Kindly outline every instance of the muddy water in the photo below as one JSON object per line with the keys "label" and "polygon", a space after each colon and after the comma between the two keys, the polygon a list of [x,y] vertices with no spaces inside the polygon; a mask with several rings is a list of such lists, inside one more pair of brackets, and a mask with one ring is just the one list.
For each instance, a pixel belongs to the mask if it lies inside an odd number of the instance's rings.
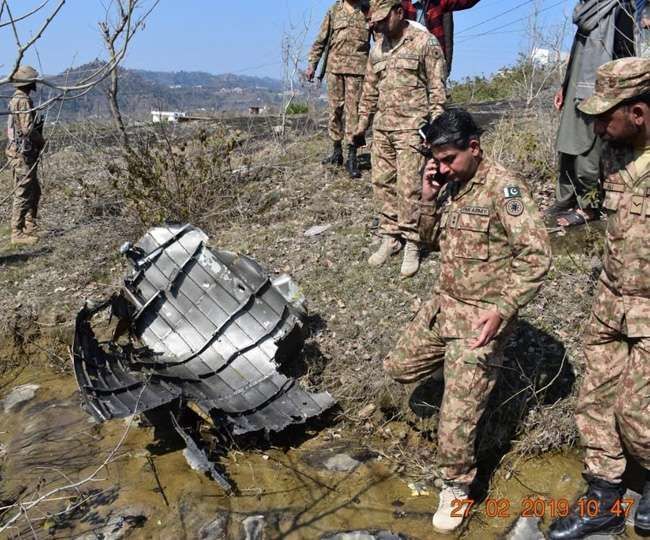
{"label": "muddy water", "polygon": [[[118,420],[99,425],[81,410],[73,377],[25,370],[0,380],[2,397],[15,387],[32,383],[40,386],[33,398],[6,411],[0,405],[0,443],[4,452],[0,493],[3,505],[19,497],[24,503],[59,486],[81,482],[78,492],[57,493],[28,512],[29,521],[22,516],[13,529],[0,533],[0,537],[75,538],[95,538],[98,533],[106,534],[107,522],[118,532],[128,531],[128,538],[247,538],[242,524],[250,515],[264,515],[265,538],[318,539],[334,532],[357,530],[384,530],[415,539],[445,538],[433,533],[429,524],[437,499],[435,493],[416,496],[408,484],[411,480],[394,472],[395,467],[378,456],[359,450],[353,432],[334,440],[324,431],[286,451],[276,449],[263,452],[231,451],[223,462],[242,493],[228,498],[213,481],[187,467],[180,444],[160,441],[152,428],[141,427]],[[513,473],[497,472],[490,495],[499,501],[498,511],[483,504],[474,512],[463,537],[473,539],[504,538],[522,510],[521,502],[528,497],[557,498],[574,496],[582,467],[575,453],[534,459],[517,463]],[[331,472],[322,463],[340,453],[364,462],[351,472]],[[67,506],[80,506],[58,517],[48,517]],[[93,477],[93,473],[107,459],[109,464]],[[17,510],[13,508],[3,516],[3,523]],[[123,444],[108,458],[123,438]]]}

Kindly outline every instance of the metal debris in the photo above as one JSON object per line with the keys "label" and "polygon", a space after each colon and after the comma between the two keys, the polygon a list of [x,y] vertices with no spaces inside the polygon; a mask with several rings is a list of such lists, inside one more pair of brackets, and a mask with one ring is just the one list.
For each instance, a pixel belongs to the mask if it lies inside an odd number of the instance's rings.
{"label": "metal debris", "polygon": [[[122,293],[96,305],[87,304],[77,315],[73,350],[74,369],[86,409],[100,421],[126,417],[179,400],[183,403],[192,402],[216,425],[226,424],[235,435],[256,431],[277,431],[320,414],[336,403],[329,393],[308,393],[292,378],[279,371],[281,359],[298,354],[303,343],[302,326],[306,316],[305,299],[289,276],[283,275],[273,279],[253,259],[230,252],[209,248],[206,233],[190,225],[168,225],[151,229],[136,245],[127,244],[121,249],[133,269],[125,278]],[[101,342],[97,339],[91,321],[99,312],[110,310],[118,319],[116,334],[110,341]],[[128,332],[132,339],[126,345],[118,341],[119,335]]]}

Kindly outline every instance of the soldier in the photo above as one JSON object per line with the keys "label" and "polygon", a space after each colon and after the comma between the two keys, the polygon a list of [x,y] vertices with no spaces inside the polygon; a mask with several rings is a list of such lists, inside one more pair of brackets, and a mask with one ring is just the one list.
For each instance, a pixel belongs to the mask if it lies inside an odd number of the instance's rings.
{"label": "soldier", "polygon": [[35,79],[39,76],[37,71],[29,66],[20,66],[12,78],[16,90],[9,103],[8,130],[8,144],[5,153],[13,170],[14,186],[14,196],[11,223],[11,243],[17,245],[32,245],[38,241],[36,234],[36,219],[41,190],[37,176],[37,170],[39,155],[44,146],[44,140],[42,134],[42,125],[39,121],[29,94],[36,89]]}
{"label": "soldier", "polygon": [[[590,318],[584,336],[585,368],[577,403],[576,420],[585,450],[585,478],[588,484],[587,492],[570,515],[552,523],[549,537],[554,540],[582,538],[595,532],[618,533],[625,529],[625,517],[620,501],[625,491],[621,479],[626,466],[624,447],[646,470],[650,468],[650,59],[628,58],[606,63],[598,69],[594,95],[579,104],[580,111],[594,119],[594,131],[605,144],[603,156],[602,175],[605,194],[603,206],[608,213],[605,254]],[[650,532],[650,477],[646,477],[642,498],[635,511],[635,526]]]}
{"label": "soldier", "polygon": [[425,131],[435,157],[427,162],[422,180],[422,213],[420,224],[423,239],[431,237],[440,250],[440,275],[432,298],[425,303],[384,362],[384,368],[392,378],[402,383],[413,383],[443,368],[445,385],[438,425],[438,475],[444,481],[432,526],[439,532],[449,533],[461,525],[464,507],[453,500],[467,500],[470,486],[476,475],[475,448],[476,427],[484,411],[502,363],[502,350],[518,310],[530,301],[541,287],[550,265],[551,256],[548,236],[537,207],[524,183],[510,171],[483,156],[479,129],[468,112],[458,109],[444,111]]}
{"label": "soldier", "polygon": [[342,142],[344,137],[348,145],[348,156],[346,167],[351,178],[360,178],[357,159],[357,149],[352,140],[352,136],[358,120],[358,107],[363,85],[363,78],[370,48],[370,31],[366,16],[368,12],[368,3],[364,0],[337,0],[328,12],[323,21],[320,30],[309,55],[306,76],[309,81],[313,81],[316,68],[326,47],[328,51],[326,65],[329,106],[329,135],[333,143],[332,155],[323,160],[323,164],[343,165]]}
{"label": "soldier", "polygon": [[418,129],[442,112],[446,96],[445,85],[446,69],[442,51],[435,37],[405,20],[401,0],[375,0],[371,8],[371,21],[381,37],[371,51],[359,111],[359,123],[354,140],[363,139],[374,113],[372,155],[372,180],[376,200],[381,204],[380,216],[381,247],[367,260],[370,265],[379,266],[406,244],[401,273],[405,278],[414,275],[419,267],[419,242],[418,227],[421,171],[425,160],[417,149],[422,143]]}

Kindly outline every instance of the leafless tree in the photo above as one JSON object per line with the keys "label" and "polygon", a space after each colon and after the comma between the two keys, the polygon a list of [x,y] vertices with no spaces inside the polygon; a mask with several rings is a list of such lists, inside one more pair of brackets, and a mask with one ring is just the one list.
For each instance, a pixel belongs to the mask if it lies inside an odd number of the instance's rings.
{"label": "leafless tree", "polygon": [[[54,90],[52,96],[36,106],[35,110],[45,109],[57,102],[76,99],[88,93],[109,77],[117,77],[117,68],[124,59],[131,40],[137,31],[142,28],[147,17],[160,0],[154,0],[146,10],[144,0],[110,0],[107,5],[105,19],[100,24],[100,29],[105,40],[109,54],[108,60],[71,84],[58,82],[42,76],[33,81]],[[12,5],[21,4],[17,1],[0,0],[0,32],[4,29],[9,29],[12,33],[15,44],[12,63],[8,73],[0,78],[0,85],[11,83],[27,52],[32,49],[59,15],[67,0],[45,0],[39,5],[27,13],[15,14]],[[44,20],[33,34],[26,38],[19,33],[18,22],[35,21],[41,14],[45,14]],[[0,111],[0,115],[7,115],[9,111]]]}

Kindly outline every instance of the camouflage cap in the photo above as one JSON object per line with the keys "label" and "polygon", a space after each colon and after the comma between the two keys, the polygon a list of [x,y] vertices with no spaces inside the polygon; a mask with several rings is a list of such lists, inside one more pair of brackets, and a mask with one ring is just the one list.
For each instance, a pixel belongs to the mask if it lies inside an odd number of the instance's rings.
{"label": "camouflage cap", "polygon": [[14,87],[18,88],[28,86],[33,83],[35,78],[36,80],[39,76],[39,73],[31,66],[26,65],[18,67],[18,68],[14,74],[11,81]]}
{"label": "camouflage cap", "polygon": [[401,0],[373,0],[370,8],[371,18],[371,22],[375,23],[380,21],[387,17],[391,9],[402,4]]}
{"label": "camouflage cap", "polygon": [[577,109],[588,115],[599,115],[611,109],[624,101],[650,92],[650,58],[629,57],[608,62],[599,67],[597,71],[594,94],[580,103]]}

